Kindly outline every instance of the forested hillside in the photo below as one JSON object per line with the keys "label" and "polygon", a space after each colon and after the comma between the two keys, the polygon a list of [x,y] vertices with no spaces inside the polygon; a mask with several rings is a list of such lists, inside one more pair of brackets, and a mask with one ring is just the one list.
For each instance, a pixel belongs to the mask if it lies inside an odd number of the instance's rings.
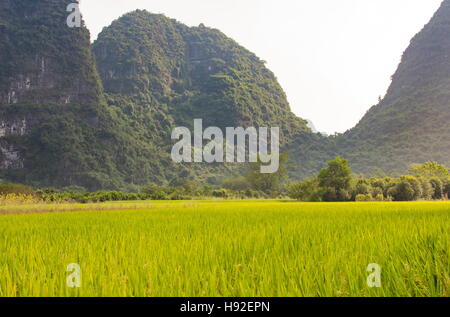
{"label": "forested hillside", "polygon": [[170,157],[172,128],[179,126],[192,127],[194,118],[202,118],[204,126],[233,127],[280,127],[282,147],[298,167],[290,171],[292,179],[301,179],[315,174],[337,155],[347,158],[356,172],[368,174],[376,168],[386,171],[405,171],[409,164],[430,160],[450,164],[450,0],[446,0],[428,25],[411,42],[403,57],[386,97],[369,111],[357,126],[343,135],[327,137],[311,131],[307,122],[292,113],[285,94],[274,75],[257,56],[217,30],[203,26],[189,27],[165,16],[138,10],[124,15],[103,30],[92,45],[89,32],[83,24],[81,28],[69,28],[66,24],[68,0],[0,0],[0,177],[9,182],[58,187],[80,185],[90,189],[115,189],[132,190],[145,184],[179,185],[192,180],[216,185],[231,174],[245,174],[246,164],[174,164]]}
{"label": "forested hillside", "polygon": [[340,154],[350,159],[351,164],[359,172],[369,172],[376,167],[388,171],[406,171],[409,164],[430,161],[437,161],[449,166],[450,160],[450,0],[445,0],[438,11],[424,29],[413,38],[409,46],[403,55],[401,63],[392,78],[392,83],[384,99],[377,105],[371,108],[358,125],[337,140],[337,148]]}
{"label": "forested hillside", "polygon": [[[266,68],[263,61],[218,30],[203,26],[189,27],[165,16],[152,14],[144,10],[138,10],[123,16],[104,29],[94,44],[94,50],[100,75],[105,88],[108,104],[121,110],[140,133],[142,141],[156,143],[163,161],[173,143],[170,139],[170,133],[175,126],[186,126],[192,130],[193,120],[197,118],[203,119],[204,127],[217,126],[223,129],[227,127],[272,126],[280,127],[283,149],[287,151],[294,140],[297,148],[304,149],[299,157],[306,157],[296,171],[297,175],[307,175],[314,172],[333,156],[325,154],[322,150],[325,144],[329,143],[326,139],[315,134],[307,127],[307,122],[295,116],[291,111],[285,94],[273,73]],[[184,177],[199,178],[214,183],[224,175],[245,172],[245,166],[233,164],[212,166],[203,164],[190,164],[182,167]]]}
{"label": "forested hillside", "polygon": [[194,118],[203,118],[205,126],[217,126],[223,128],[230,126],[280,126],[284,137],[288,138],[299,131],[309,131],[304,120],[297,118],[291,111],[285,95],[274,75],[257,56],[242,47],[219,31],[201,26],[191,28],[161,15],[155,15],[145,11],[135,11],[120,18],[102,32],[94,44],[94,50],[100,74],[110,103],[123,105],[131,115],[145,114],[152,136],[169,134],[172,123],[184,126],[192,126]]}
{"label": "forested hillside", "polygon": [[102,94],[102,90],[90,46],[90,37],[87,28],[65,28],[67,15],[66,8],[70,1],[48,0],[43,1],[23,0],[0,0],[0,7],[0,155],[0,160],[3,177],[13,181],[34,184],[62,185],[69,184],[82,184],[89,187],[109,186],[108,180],[117,173],[113,163],[114,159],[107,144],[110,140],[107,124],[109,120]]}

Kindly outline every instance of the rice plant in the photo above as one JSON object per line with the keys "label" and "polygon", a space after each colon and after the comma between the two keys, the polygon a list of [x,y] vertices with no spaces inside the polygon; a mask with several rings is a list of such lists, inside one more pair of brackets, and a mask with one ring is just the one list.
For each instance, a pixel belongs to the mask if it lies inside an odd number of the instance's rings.
{"label": "rice plant", "polygon": [[[17,214],[0,215],[0,296],[248,296],[449,296],[449,243],[450,202],[378,203],[299,203],[288,201],[193,201],[188,202],[138,202],[91,204],[76,212],[59,212],[67,209],[44,211],[41,204],[37,207],[40,213],[23,213],[27,210],[33,210],[33,206],[21,206]],[[80,264],[81,272],[81,287],[68,288],[67,279],[71,273],[66,270],[70,263]],[[381,267],[381,287],[369,287],[367,266],[374,262]]]}

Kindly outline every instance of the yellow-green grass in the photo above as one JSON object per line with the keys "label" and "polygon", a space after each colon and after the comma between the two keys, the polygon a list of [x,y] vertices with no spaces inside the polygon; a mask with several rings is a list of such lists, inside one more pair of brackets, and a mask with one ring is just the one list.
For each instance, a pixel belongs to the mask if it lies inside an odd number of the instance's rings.
{"label": "yellow-green grass", "polygon": [[[449,234],[450,202],[380,203],[302,203],[286,201],[191,201],[187,202],[127,202],[85,205],[80,212],[54,212],[59,211],[76,211],[80,206],[47,205],[14,207],[0,216],[0,296],[283,296],[449,296]],[[81,288],[70,289],[66,284],[66,266],[71,263],[78,263],[82,269]],[[381,265],[381,288],[369,288],[366,281],[369,274],[366,270],[371,262]],[[22,214],[28,210],[41,212]]]}

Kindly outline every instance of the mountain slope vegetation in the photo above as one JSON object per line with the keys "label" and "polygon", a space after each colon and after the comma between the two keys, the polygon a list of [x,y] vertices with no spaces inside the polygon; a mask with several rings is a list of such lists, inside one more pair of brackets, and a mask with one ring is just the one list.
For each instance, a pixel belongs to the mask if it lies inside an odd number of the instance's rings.
{"label": "mountain slope vegetation", "polygon": [[71,28],[66,26],[68,0],[0,0],[0,177],[8,181],[44,186],[58,187],[80,185],[90,189],[117,189],[132,190],[145,184],[179,185],[191,180],[215,185],[227,176],[245,173],[245,164],[174,164],[170,158],[172,129],[178,126],[193,128],[193,119],[202,118],[204,126],[231,127],[280,127],[282,148],[298,166],[291,170],[291,178],[302,179],[318,172],[331,159],[339,155],[348,159],[356,172],[369,174],[374,169],[404,171],[409,164],[430,160],[450,164],[450,38],[450,0],[446,0],[431,21],[411,42],[403,57],[386,97],[369,111],[357,126],[343,135],[327,137],[311,131],[307,122],[292,113],[284,91],[273,74],[257,56],[217,30],[203,26],[189,27],[170,18],[140,10],[125,14],[103,30],[92,45],[87,27]]}
{"label": "mountain slope vegetation", "polygon": [[188,27],[164,16],[152,14],[146,11],[137,10],[122,17],[103,30],[94,44],[94,50],[100,75],[106,92],[111,99],[117,99],[119,103],[125,99],[135,104],[135,109],[150,111],[156,120],[152,125],[153,135],[170,132],[171,124],[191,126],[194,118],[203,118],[205,126],[217,126],[223,128],[230,126],[280,126],[284,137],[288,138],[299,131],[310,131],[305,121],[298,118],[291,112],[284,92],[273,74],[258,57],[236,43],[217,30],[202,26],[196,27]]}
{"label": "mountain slope vegetation", "polygon": [[368,173],[374,167],[380,168],[386,171],[405,171],[410,164],[431,161],[436,161],[449,165],[450,161],[450,21],[450,0],[445,0],[438,11],[424,29],[413,38],[409,46],[403,55],[401,63],[392,78],[392,83],[384,99],[377,105],[371,108],[358,125],[337,139],[337,148],[340,154],[348,158],[356,171]]}
{"label": "mountain slope vegetation", "polygon": [[[189,27],[165,16],[152,14],[144,10],[137,10],[123,16],[102,31],[93,46],[100,76],[102,80],[109,105],[120,108],[141,132],[142,139],[157,144],[163,153],[170,153],[171,140],[170,133],[175,126],[184,126],[193,129],[193,119],[202,118],[204,127],[215,126],[225,129],[226,127],[275,126],[280,127],[282,145],[286,149],[293,140],[297,140],[301,145],[312,144],[308,138],[320,143],[320,138],[311,132],[306,121],[295,116],[291,111],[285,94],[273,73],[265,67],[265,63],[256,56],[219,31],[201,25],[197,27]],[[183,166],[183,175],[188,175],[192,178],[199,178],[214,183],[214,177],[243,172],[243,167],[231,164],[210,166],[202,164],[191,164]],[[305,165],[309,172],[316,170],[309,165]],[[168,182],[177,181],[176,177]],[[323,156],[320,161],[325,161]]]}
{"label": "mountain slope vegetation", "polygon": [[23,0],[19,1],[1,0],[0,5],[0,115],[1,121],[0,158],[3,176],[14,181],[29,183],[60,185],[76,183],[91,186],[109,186],[98,178],[100,174],[113,175],[117,172],[113,167],[113,159],[106,146],[108,130],[106,126],[107,118],[100,80],[95,70],[95,64],[91,50],[89,33],[85,27],[77,28],[65,28],[67,15],[66,8],[70,1],[59,1],[53,0],[37,1]]}
{"label": "mountain slope vegetation", "polygon": [[80,185],[90,189],[124,189],[165,177],[164,171],[175,171],[162,165],[157,145],[146,142],[141,142],[130,118],[119,109],[107,105],[92,51],[89,32],[83,24],[81,28],[69,28],[66,23],[67,15],[66,7],[73,1],[45,0],[38,1],[24,0],[0,0],[0,162],[2,177],[10,181],[40,186],[61,186]]}

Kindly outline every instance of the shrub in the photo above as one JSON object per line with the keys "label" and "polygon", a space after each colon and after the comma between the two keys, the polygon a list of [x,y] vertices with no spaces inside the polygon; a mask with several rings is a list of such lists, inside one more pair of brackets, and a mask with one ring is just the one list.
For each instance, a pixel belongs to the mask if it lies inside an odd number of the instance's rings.
{"label": "shrub", "polygon": [[447,180],[443,187],[443,192],[444,198],[445,196],[448,200],[450,197],[450,180]]}
{"label": "shrub", "polygon": [[373,197],[377,197],[381,195],[384,199],[384,190],[383,192],[382,188],[376,187],[372,187],[371,193]]}
{"label": "shrub", "polygon": [[356,202],[369,202],[374,200],[372,196],[369,194],[360,194],[356,195],[356,199],[355,197]]}
{"label": "shrub", "polygon": [[160,186],[153,184],[151,184],[142,188],[141,192],[150,195],[152,195],[156,193],[161,191],[161,190]]}
{"label": "shrub", "polygon": [[25,204],[34,204],[42,202],[42,200],[38,198],[34,195],[17,193],[11,193],[7,194],[1,194],[0,197],[0,205],[6,205]]}
{"label": "shrub", "polygon": [[159,191],[160,192],[156,192],[150,195],[150,198],[153,200],[169,200],[170,198],[165,192]]}
{"label": "shrub", "polygon": [[413,187],[408,180],[400,180],[396,185],[390,188],[388,192],[390,197],[391,195],[395,201],[411,201],[415,200],[416,194],[416,193]]}
{"label": "shrub", "polygon": [[405,181],[409,183],[411,186],[414,192],[412,200],[417,200],[421,198],[423,194],[421,182],[415,177],[411,176],[403,176],[399,179],[401,179],[401,181]]}
{"label": "shrub", "polygon": [[73,186],[69,186],[62,188],[62,192],[77,193],[86,193],[87,191],[85,187],[72,185]]}
{"label": "shrub", "polygon": [[[191,182],[186,182],[182,187],[183,190],[186,194],[191,195],[197,195],[200,190],[199,188],[200,184],[198,181],[189,181]],[[175,194],[178,190],[179,189],[173,189],[171,194]]]}
{"label": "shrub", "polygon": [[323,188],[321,189],[321,193],[320,195],[323,201],[328,202],[333,202],[338,201],[338,196],[335,189],[330,187],[326,187],[328,188]]}
{"label": "shrub", "polygon": [[430,180],[424,177],[421,177],[417,178],[420,183],[421,187],[421,198],[425,200],[429,200],[432,199],[434,192],[434,190],[432,184],[431,185]]}
{"label": "shrub", "polygon": [[175,192],[171,194],[168,197],[169,200],[174,200],[172,201],[181,200],[191,200],[192,198],[190,196],[186,195],[181,192]]}
{"label": "shrub", "polygon": [[288,188],[288,196],[293,199],[295,199],[301,201],[317,201],[317,196],[321,196],[318,192],[319,190],[318,183],[317,179],[310,179],[301,183],[293,184],[291,184]]}
{"label": "shrub", "polygon": [[224,189],[220,189],[218,190],[214,190],[212,193],[213,197],[220,198],[229,198],[230,196],[230,192],[228,190]]}
{"label": "shrub", "polygon": [[60,192],[57,189],[53,188],[43,188],[38,190],[37,189],[36,194],[40,195],[43,194],[56,194]]}
{"label": "shrub", "polygon": [[35,193],[31,187],[23,185],[17,184],[3,184],[1,185],[0,186],[0,195],[13,194],[36,195],[35,194]]}
{"label": "shrub", "polygon": [[385,197],[389,186],[389,178],[373,178],[369,180],[371,186],[373,190],[373,191],[377,191],[377,194],[380,190],[382,192]]}
{"label": "shrub", "polygon": [[347,201],[351,201],[352,199],[352,197],[350,191],[346,189],[339,189],[337,195],[338,197],[338,201],[344,202]]}
{"label": "shrub", "polygon": [[444,196],[444,183],[438,178],[435,177],[430,179],[430,183],[432,187],[433,191],[432,198],[438,200],[443,198]]}
{"label": "shrub", "polygon": [[355,188],[355,196],[362,194],[362,195],[366,195],[372,192],[372,187],[368,184],[366,180],[359,180],[356,185]]}

